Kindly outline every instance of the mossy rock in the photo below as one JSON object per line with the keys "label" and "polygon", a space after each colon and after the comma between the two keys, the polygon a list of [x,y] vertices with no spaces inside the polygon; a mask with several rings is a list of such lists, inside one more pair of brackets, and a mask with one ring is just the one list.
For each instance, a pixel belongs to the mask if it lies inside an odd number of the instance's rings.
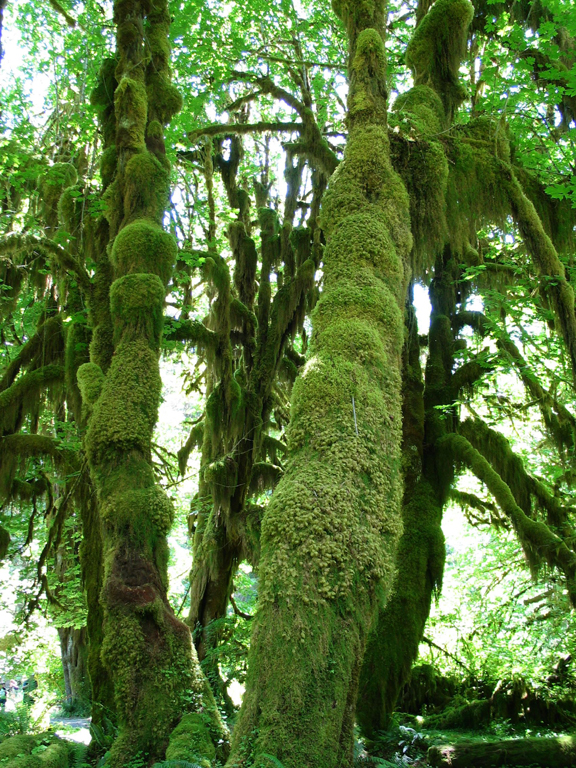
{"label": "mossy rock", "polygon": [[71,751],[70,745],[51,734],[47,733],[36,736],[26,735],[17,735],[4,740],[0,745],[0,765],[4,768],[68,768]]}
{"label": "mossy rock", "polygon": [[195,762],[203,768],[210,768],[211,762],[216,756],[216,750],[211,738],[209,730],[201,714],[197,713],[185,714],[178,725],[172,732],[166,754],[166,760],[179,760]]}

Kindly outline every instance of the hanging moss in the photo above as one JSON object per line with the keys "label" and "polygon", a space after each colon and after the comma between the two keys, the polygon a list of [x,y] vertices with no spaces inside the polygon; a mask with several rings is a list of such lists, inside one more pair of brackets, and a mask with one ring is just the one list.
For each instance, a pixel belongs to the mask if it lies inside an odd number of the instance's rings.
{"label": "hanging moss", "polygon": [[507,220],[510,213],[510,204],[503,174],[503,165],[499,157],[508,158],[510,150],[506,128],[488,118],[480,117],[463,126],[455,126],[445,140],[450,170],[448,181],[446,218],[449,224],[450,243],[455,252],[465,253],[470,243],[475,241],[477,231],[484,223],[495,224],[505,231],[508,227]]}
{"label": "hanging moss", "polygon": [[414,73],[415,85],[429,85],[438,93],[444,106],[447,125],[451,123],[456,110],[466,96],[466,91],[462,86],[459,79],[459,68],[466,49],[467,31],[474,14],[474,6],[467,0],[437,0],[419,24],[409,44],[406,55],[406,62]]}
{"label": "hanging moss", "polygon": [[441,440],[438,447],[447,449],[455,459],[468,467],[484,483],[495,498],[502,510],[511,521],[523,548],[529,557],[532,552],[536,553],[551,565],[562,571],[566,577],[568,591],[572,603],[576,603],[576,555],[545,523],[529,518],[516,503],[509,487],[487,461],[463,436],[451,434]]}
{"label": "hanging moss", "polygon": [[58,217],[61,225],[67,232],[75,236],[77,235],[81,226],[85,203],[81,186],[75,185],[64,189],[58,200]]}
{"label": "hanging moss", "polygon": [[116,237],[113,244],[111,256],[116,272],[116,277],[120,277],[129,273],[141,273],[148,272],[158,275],[164,284],[167,285],[177,254],[177,246],[173,236],[166,232],[156,223],[147,219],[143,218],[126,225]]}
{"label": "hanging moss", "polygon": [[529,253],[541,276],[540,289],[543,296],[553,308],[558,326],[564,340],[571,363],[573,376],[576,382],[576,316],[574,308],[574,289],[566,278],[564,267],[550,238],[546,233],[534,206],[525,195],[510,167],[505,166],[502,170],[502,183],[512,209],[512,214]]}
{"label": "hanging moss", "polygon": [[150,102],[154,104],[154,111],[160,123],[166,124],[181,110],[183,101],[179,90],[163,74],[155,74],[148,79],[148,97]]}
{"label": "hanging moss", "polygon": [[522,189],[534,206],[546,233],[551,239],[559,254],[572,253],[574,245],[574,228],[576,224],[576,213],[568,198],[560,200],[552,198],[545,192],[544,185],[531,172],[515,165],[514,173]]}
{"label": "hanging moss", "polygon": [[68,163],[58,162],[49,167],[39,181],[40,193],[45,209],[44,215],[47,220],[56,219],[58,212],[58,203],[63,190],[76,184],[77,180],[77,174],[76,170],[72,164]]}
{"label": "hanging moss", "polygon": [[410,196],[410,212],[412,233],[414,240],[414,247],[411,261],[414,275],[422,275],[443,247],[448,237],[448,227],[446,219],[446,194],[448,181],[449,165],[442,145],[435,141],[407,141],[393,136],[391,143],[392,160],[395,170],[401,175]]}
{"label": "hanging moss", "polygon": [[65,370],[62,365],[50,364],[24,374],[13,384],[7,389],[0,393],[0,433],[13,432],[23,417],[38,399],[38,393],[43,389],[64,382]]}

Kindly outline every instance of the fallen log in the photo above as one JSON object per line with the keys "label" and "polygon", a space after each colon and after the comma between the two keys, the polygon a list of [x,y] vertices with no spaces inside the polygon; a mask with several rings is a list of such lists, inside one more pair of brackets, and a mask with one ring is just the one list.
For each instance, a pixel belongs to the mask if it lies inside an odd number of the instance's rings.
{"label": "fallen log", "polygon": [[540,766],[544,768],[573,768],[576,764],[576,736],[563,736],[551,738],[533,738],[488,742],[460,742],[455,744],[430,747],[427,755],[430,765],[436,768],[498,768],[502,766]]}

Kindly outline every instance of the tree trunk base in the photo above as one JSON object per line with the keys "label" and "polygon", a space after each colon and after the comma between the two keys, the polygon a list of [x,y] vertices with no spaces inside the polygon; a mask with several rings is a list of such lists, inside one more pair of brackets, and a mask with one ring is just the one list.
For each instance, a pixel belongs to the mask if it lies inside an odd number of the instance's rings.
{"label": "tree trunk base", "polygon": [[576,736],[563,736],[554,738],[533,738],[492,742],[462,743],[430,747],[427,757],[430,764],[436,768],[496,768],[502,766],[540,766],[544,768],[570,768],[576,764]]}

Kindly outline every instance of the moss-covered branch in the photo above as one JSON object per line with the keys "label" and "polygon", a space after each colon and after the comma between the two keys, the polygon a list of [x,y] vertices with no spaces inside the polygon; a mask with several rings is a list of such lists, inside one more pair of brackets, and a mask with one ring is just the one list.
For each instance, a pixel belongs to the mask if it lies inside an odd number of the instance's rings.
{"label": "moss-covered branch", "polygon": [[77,280],[80,287],[85,295],[89,297],[92,285],[89,274],[73,255],[64,248],[48,238],[39,238],[29,235],[17,235],[6,236],[0,243],[0,254],[19,252],[42,252],[47,255],[54,257],[61,267],[72,274]]}
{"label": "moss-covered branch", "polygon": [[572,550],[567,547],[566,543],[545,524],[539,521],[529,518],[517,503],[509,487],[482,454],[462,435],[451,434],[444,437],[439,443],[438,448],[446,451],[452,460],[465,465],[486,485],[507,517],[511,520],[524,551],[533,552],[564,573],[571,600],[576,605],[576,556]]}
{"label": "moss-covered branch", "polygon": [[274,132],[302,132],[304,126],[302,122],[263,121],[255,123],[225,124],[214,124],[195,129],[187,134],[188,141],[194,142],[202,136],[219,136],[242,135],[255,133]]}
{"label": "moss-covered branch", "polygon": [[566,277],[564,267],[550,238],[547,234],[534,206],[524,193],[511,168],[504,168],[502,174],[514,218],[527,249],[541,276],[540,287],[543,295],[549,302],[555,313],[559,328],[565,343],[571,365],[573,378],[576,384],[576,320],[574,291]]}
{"label": "moss-covered branch", "polygon": [[16,355],[6,368],[0,382],[0,394],[12,385],[20,370],[39,357],[43,363],[50,363],[61,362],[64,351],[64,340],[62,320],[61,314],[46,320],[37,331],[20,349]]}
{"label": "moss-covered branch", "polygon": [[194,346],[204,349],[215,349],[218,343],[218,338],[217,334],[206,327],[202,322],[195,320],[186,320],[176,323],[170,323],[166,330],[166,337],[173,341],[182,341],[189,342]]}
{"label": "moss-covered branch", "polygon": [[34,408],[39,398],[39,393],[45,388],[64,382],[65,370],[63,365],[51,364],[23,374],[9,387],[0,393],[0,434],[17,429],[27,409]]}

